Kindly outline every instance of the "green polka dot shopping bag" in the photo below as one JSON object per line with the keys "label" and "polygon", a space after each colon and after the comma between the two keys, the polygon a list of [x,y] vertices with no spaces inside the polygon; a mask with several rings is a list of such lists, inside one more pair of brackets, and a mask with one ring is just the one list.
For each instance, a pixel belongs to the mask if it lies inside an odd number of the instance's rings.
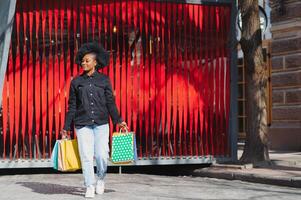
{"label": "green polka dot shopping bag", "polygon": [[136,141],[134,132],[130,132],[126,129],[125,128],[122,133],[122,130],[121,128],[119,132],[114,132],[112,136],[111,156],[111,159],[112,163],[117,164],[125,164],[130,163],[136,161],[137,157]]}

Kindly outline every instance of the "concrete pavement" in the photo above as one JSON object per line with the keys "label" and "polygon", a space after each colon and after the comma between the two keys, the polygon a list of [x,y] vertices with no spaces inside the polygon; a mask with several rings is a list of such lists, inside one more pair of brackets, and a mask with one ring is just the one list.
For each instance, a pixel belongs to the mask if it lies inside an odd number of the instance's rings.
{"label": "concrete pavement", "polygon": [[[267,165],[263,166],[262,165],[254,166],[250,164],[245,165],[225,164],[214,164],[207,168],[192,169],[191,174],[195,176],[215,178],[231,180],[237,180],[253,182],[258,183],[262,183],[274,185],[294,187],[301,188],[301,152],[292,152],[270,151],[271,165]],[[240,157],[243,151],[239,150],[238,153],[238,157]]]}
{"label": "concrete pavement", "polygon": [[[167,176],[157,175],[135,174],[119,174],[109,173],[106,180],[106,187],[104,195],[98,195],[93,199],[116,200],[138,200],[142,199],[151,200],[155,199],[162,200],[173,200],[177,199],[181,200],[204,199],[251,199],[260,200],[271,199],[275,200],[279,199],[294,200],[301,196],[301,191],[296,188],[283,187],[260,184],[237,181],[230,181],[226,180],[187,176]],[[34,174],[12,175],[5,175],[0,177],[0,199],[9,200],[75,200],[84,199],[84,190],[82,175],[79,173],[70,174],[60,173],[58,174]]]}

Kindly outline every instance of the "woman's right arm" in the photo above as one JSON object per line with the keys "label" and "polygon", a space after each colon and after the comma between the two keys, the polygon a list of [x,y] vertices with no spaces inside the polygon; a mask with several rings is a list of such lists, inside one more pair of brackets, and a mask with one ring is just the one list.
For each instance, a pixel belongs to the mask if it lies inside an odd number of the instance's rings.
{"label": "woman's right arm", "polygon": [[68,111],[66,115],[64,126],[62,131],[65,132],[69,131],[71,128],[71,124],[75,116],[76,110],[76,94],[74,82],[73,80],[70,85],[69,93],[68,106]]}

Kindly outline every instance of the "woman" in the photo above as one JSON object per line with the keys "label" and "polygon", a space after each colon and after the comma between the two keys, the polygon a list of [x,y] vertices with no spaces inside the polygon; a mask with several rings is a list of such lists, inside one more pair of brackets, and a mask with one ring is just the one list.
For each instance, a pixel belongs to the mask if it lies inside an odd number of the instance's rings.
{"label": "woman", "polygon": [[[126,128],[127,124],[122,119],[119,114],[116,106],[111,84],[109,77],[97,71],[100,68],[102,68],[108,65],[109,55],[102,47],[96,43],[85,43],[78,51],[75,60],[83,69],[83,73],[75,78],[71,81],[68,105],[68,110],[63,130],[61,132],[63,138],[67,137],[67,132],[70,130],[72,121],[74,122],[82,168],[86,189],[85,198],[93,198],[96,194],[104,194],[104,179],[106,175],[107,165],[107,161],[109,154],[109,148],[108,144],[109,140],[109,116],[110,116],[114,124],[118,124],[122,128]],[[93,158],[95,156],[97,167],[97,180],[95,185]]]}

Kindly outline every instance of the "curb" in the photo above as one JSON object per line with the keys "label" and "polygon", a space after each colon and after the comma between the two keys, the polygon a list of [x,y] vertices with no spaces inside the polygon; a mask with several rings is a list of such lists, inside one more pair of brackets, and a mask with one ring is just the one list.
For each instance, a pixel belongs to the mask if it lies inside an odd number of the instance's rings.
{"label": "curb", "polygon": [[249,174],[237,172],[217,171],[212,170],[208,169],[197,169],[192,172],[193,177],[194,176],[204,177],[221,179],[232,180],[237,180],[250,182],[257,183],[267,184],[272,185],[285,186],[297,188],[301,188],[301,177],[294,177],[274,176],[268,176],[256,174]]}

